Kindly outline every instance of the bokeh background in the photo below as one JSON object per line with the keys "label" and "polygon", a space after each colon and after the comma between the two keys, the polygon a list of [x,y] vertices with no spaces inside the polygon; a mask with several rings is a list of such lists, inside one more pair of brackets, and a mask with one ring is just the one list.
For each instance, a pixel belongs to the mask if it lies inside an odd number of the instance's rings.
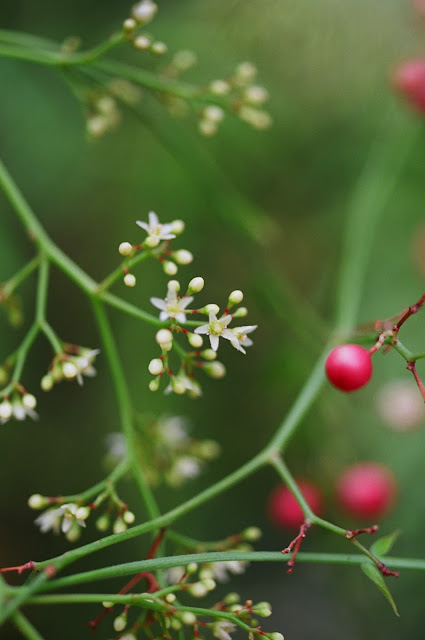
{"label": "bokeh background", "polygon": [[[179,244],[195,253],[194,265],[180,269],[183,282],[198,274],[206,277],[205,301],[224,302],[229,290],[242,288],[249,311],[248,322],[258,324],[254,346],[246,357],[229,348],[222,350],[228,373],[226,381],[205,381],[202,400],[149,393],[147,363],[156,353],[152,329],[117,313],[110,313],[136,406],[141,411],[189,416],[195,437],[217,439],[224,451],[193,484],[177,490],[159,489],[156,495],[164,511],[237,468],[262,447],[281,421],[309,373],[332,325],[341,243],[350,196],[390,102],[407,121],[418,117],[393,95],[389,78],[398,61],[425,54],[425,23],[407,0],[286,1],[282,0],[160,0],[160,11],[151,29],[173,51],[190,48],[198,53],[199,62],[186,79],[201,83],[228,75],[242,59],[257,63],[260,83],[269,89],[274,127],[261,133],[228,116],[216,138],[205,140],[197,134],[195,117],[175,122],[160,104],[145,96],[142,122],[127,114],[117,130],[93,144],[86,139],[82,109],[58,72],[23,62],[0,60],[0,134],[2,158],[54,240],[94,277],[100,279],[117,265],[117,244],[125,239],[136,243],[141,236],[134,222],[154,209],[163,221],[183,217],[188,227]],[[105,435],[119,428],[117,410],[106,365],[99,356],[97,378],[82,387],[62,384],[46,395],[38,391],[40,422],[10,423],[1,428],[0,465],[0,566],[58,555],[69,546],[61,537],[39,534],[25,500],[34,492],[56,495],[80,491],[104,477]],[[399,379],[413,383],[396,353],[375,357],[375,374],[368,388],[347,398],[327,386],[290,445],[287,461],[294,474],[314,480],[325,492],[328,518],[348,526],[355,524],[338,510],[332,491],[339,472],[348,464],[367,459],[386,463],[395,472],[399,486],[398,504],[382,524],[383,533],[402,530],[393,554],[423,558],[425,419],[419,417],[414,428],[403,431],[391,429],[378,403],[386,383]],[[287,576],[284,565],[255,565],[224,590],[238,590],[244,598],[271,601],[274,616],[262,626],[282,632],[288,640],[423,637],[425,573],[406,570],[390,584],[402,617],[397,620],[383,597],[357,568],[299,564],[293,576]],[[424,183],[425,135],[421,132],[384,214],[369,266],[358,322],[390,317],[423,293],[425,269]],[[19,1],[0,6],[1,26],[59,40],[78,34],[87,47],[107,37],[128,14],[127,3],[107,1],[56,3]],[[183,519],[177,529],[203,539],[220,538],[254,523],[265,533],[257,549],[279,550],[286,545],[292,533],[273,529],[266,515],[267,498],[278,479],[267,469]],[[99,342],[88,301],[59,272],[52,273],[48,316],[62,338],[96,348]],[[27,610],[46,639],[91,637],[83,622],[96,615],[97,606]],[[4,281],[32,256],[32,248],[5,199],[0,197],[0,281]],[[138,273],[138,285],[133,291],[117,285],[117,292],[148,310],[150,295],[163,296],[167,279],[156,264],[146,264]],[[109,549],[78,564],[77,570],[143,558],[149,541],[138,539]],[[50,349],[41,339],[33,350],[24,375],[26,387],[35,391],[51,359]],[[319,529],[310,533],[304,550],[347,551],[347,544]],[[0,360],[19,344],[22,330],[11,329],[3,312],[0,317]],[[424,349],[423,314],[417,314],[404,329],[405,342],[414,349]],[[238,222],[250,214],[250,203],[265,215],[258,225],[258,239],[246,235]],[[34,280],[21,289],[26,323],[30,323],[34,300]],[[120,489],[141,522],[146,517],[129,482]],[[20,637],[7,625],[0,632],[4,640]],[[113,636],[106,621],[98,637]],[[94,527],[89,527],[82,541],[94,539]],[[129,59],[145,62],[130,51]]]}

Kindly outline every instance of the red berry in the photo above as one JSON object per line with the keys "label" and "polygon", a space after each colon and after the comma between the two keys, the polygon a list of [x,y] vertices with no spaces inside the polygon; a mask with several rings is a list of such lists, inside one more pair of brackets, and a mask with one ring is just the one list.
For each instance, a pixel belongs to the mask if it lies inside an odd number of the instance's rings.
{"label": "red berry", "polygon": [[425,114],[425,59],[415,59],[402,64],[396,68],[393,77],[393,82],[395,87],[404,97],[418,111]]}
{"label": "red berry", "polygon": [[356,344],[344,344],[333,349],[326,360],[325,367],[326,374],[330,382],[337,388],[345,392],[350,392],[358,389],[366,385],[369,381],[372,375],[372,365],[371,356],[368,350],[361,346]]}
{"label": "red berry", "polygon": [[396,481],[392,472],[383,465],[373,462],[365,462],[348,467],[339,478],[336,488],[337,497],[339,502],[346,512],[353,516],[366,519],[372,519],[379,518],[390,510],[395,500],[397,489]]}
{"label": "red berry", "polygon": [[[295,498],[286,485],[283,484],[276,487],[271,494],[268,503],[268,512],[270,520],[278,527],[291,528],[298,529],[303,523],[305,519],[302,511]],[[320,515],[323,511],[323,501],[322,496],[317,487],[308,481],[304,480],[298,480],[297,483],[301,492],[314,513]]]}

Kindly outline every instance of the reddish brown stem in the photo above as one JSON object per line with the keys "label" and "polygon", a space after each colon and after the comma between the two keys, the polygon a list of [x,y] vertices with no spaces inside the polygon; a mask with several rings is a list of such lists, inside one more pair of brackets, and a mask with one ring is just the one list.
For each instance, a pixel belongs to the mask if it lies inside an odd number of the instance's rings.
{"label": "reddish brown stem", "polygon": [[345,534],[345,537],[349,540],[351,540],[359,535],[364,533],[367,534],[374,535],[379,529],[379,525],[376,524],[372,526],[371,527],[351,530],[347,530]]}
{"label": "reddish brown stem", "polygon": [[4,573],[16,571],[18,574],[22,574],[25,570],[34,570],[36,569],[36,565],[34,561],[30,561],[22,565],[10,567],[2,568],[0,569],[0,573]]}
{"label": "reddish brown stem", "polygon": [[425,294],[423,294],[421,298],[417,302],[417,303],[409,307],[399,321],[394,325],[393,330],[396,334],[400,328],[406,321],[410,316],[418,312],[420,308],[424,305],[425,301]]}
{"label": "reddish brown stem", "polygon": [[[159,587],[154,576],[151,572],[143,571],[135,576],[117,593],[121,595],[128,593],[133,587],[143,579],[146,579],[148,585],[147,592],[152,593],[158,590]],[[152,559],[155,555],[162,540],[165,532],[165,528],[162,528],[154,540],[145,559]],[[95,633],[99,624],[115,607],[111,606],[112,607],[105,608],[99,616],[95,619],[86,623],[91,628],[93,633]]]}
{"label": "reddish brown stem", "polygon": [[311,523],[305,522],[301,525],[299,533],[282,552],[284,554],[290,553],[292,549],[293,551],[292,556],[286,565],[289,567],[287,573],[290,574],[293,572],[294,564],[295,566],[296,556],[300,548],[302,543],[306,536],[306,533],[310,526]]}
{"label": "reddish brown stem", "polygon": [[378,562],[377,568],[380,570],[384,577],[393,576],[397,578],[399,577],[399,573],[398,571],[394,571],[394,572],[389,570],[384,563],[380,562],[379,564]]}
{"label": "reddish brown stem", "polygon": [[413,375],[420,392],[425,402],[425,387],[419,375],[416,370],[416,362],[409,362],[407,366],[407,369],[412,372]]}

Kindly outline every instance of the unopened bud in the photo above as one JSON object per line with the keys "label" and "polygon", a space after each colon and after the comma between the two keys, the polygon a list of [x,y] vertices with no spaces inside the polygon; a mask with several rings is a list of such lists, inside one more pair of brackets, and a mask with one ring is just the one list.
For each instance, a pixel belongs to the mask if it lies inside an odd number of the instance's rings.
{"label": "unopened bud", "polygon": [[173,253],[173,257],[179,265],[186,265],[190,264],[193,260],[193,255],[190,251],[183,249],[182,249]]}
{"label": "unopened bud", "polygon": [[159,377],[152,380],[150,381],[148,386],[150,391],[154,392],[158,390],[160,383],[160,379]]}
{"label": "unopened bud", "polygon": [[195,615],[193,613],[189,612],[183,612],[181,615],[181,619],[183,623],[189,625],[193,625],[195,624],[197,619]]}
{"label": "unopened bud", "polygon": [[119,252],[122,256],[128,256],[132,254],[133,249],[132,245],[128,242],[122,242],[119,246],[118,250]]}
{"label": "unopened bud", "polygon": [[180,235],[184,231],[185,227],[185,223],[181,220],[177,219],[171,222],[171,229],[172,233],[176,235]]}
{"label": "unopened bud", "polygon": [[91,510],[88,506],[85,506],[78,508],[75,514],[76,519],[79,520],[84,520],[88,518],[91,512]]}
{"label": "unopened bud", "polygon": [[30,394],[31,393],[27,393],[23,395],[22,399],[22,403],[25,408],[29,410],[34,410],[37,404],[37,401],[34,395]]}
{"label": "unopened bud", "polygon": [[247,541],[251,542],[256,541],[260,539],[262,535],[262,532],[260,528],[253,526],[245,529],[242,534],[243,538]]}
{"label": "unopened bud", "polygon": [[103,514],[96,520],[95,525],[98,530],[103,532],[107,530],[109,528],[110,524],[110,519],[108,515],[107,514]]}
{"label": "unopened bud", "polygon": [[201,291],[204,287],[205,282],[203,278],[201,277],[195,277],[189,282],[188,289],[188,293],[197,293]]}
{"label": "unopened bud", "polygon": [[123,514],[123,519],[126,524],[133,524],[135,520],[135,514],[129,510],[125,510]]}
{"label": "unopened bud", "polygon": [[153,248],[157,247],[160,243],[160,239],[158,236],[148,235],[143,244],[149,248]]}
{"label": "unopened bud", "polygon": [[246,317],[248,313],[248,311],[246,307],[240,307],[233,312],[232,315],[235,318]]}
{"label": "unopened bud", "polygon": [[206,137],[210,137],[214,136],[217,132],[218,128],[216,122],[206,119],[201,119],[198,124],[199,131],[202,135]]}
{"label": "unopened bud", "polygon": [[133,274],[129,273],[125,274],[125,275],[123,279],[124,283],[127,287],[134,287],[136,284],[136,278]]}
{"label": "unopened bud", "polygon": [[202,346],[203,342],[203,339],[201,335],[193,333],[188,333],[187,336],[190,345],[196,349],[198,349]]}
{"label": "unopened bud", "polygon": [[157,55],[163,55],[167,53],[168,49],[167,45],[164,42],[158,41],[152,43],[151,48],[150,47],[151,52]]}
{"label": "unopened bud", "polygon": [[46,392],[51,390],[54,384],[54,382],[53,378],[50,374],[46,374],[46,375],[42,377],[40,385],[43,391],[47,391]]}
{"label": "unopened bud", "polygon": [[209,304],[208,304],[204,307],[204,311],[209,314],[209,313],[213,313],[216,315],[219,313],[220,309],[220,308],[217,304],[211,303]]}
{"label": "unopened bud", "polygon": [[211,362],[203,365],[204,371],[211,377],[217,379],[223,378],[226,374],[226,370],[225,366],[221,362],[215,361],[216,362]]}
{"label": "unopened bud", "polygon": [[69,361],[62,364],[62,371],[65,378],[70,379],[72,379],[76,377],[78,373],[78,370],[74,363],[73,363]]}
{"label": "unopened bud", "polygon": [[172,347],[173,335],[171,331],[167,329],[160,329],[157,333],[155,337],[156,341],[161,348],[167,351],[169,351]]}
{"label": "unopened bud", "polygon": [[143,0],[132,7],[132,15],[135,20],[141,24],[145,24],[153,19],[155,14],[158,9],[156,3],[151,0]]}
{"label": "unopened bud", "polygon": [[228,305],[231,306],[238,304],[243,301],[243,295],[242,291],[238,290],[235,290],[230,293],[228,301]]}
{"label": "unopened bud", "polygon": [[137,25],[136,21],[132,18],[129,18],[123,21],[123,28],[127,35],[131,35],[134,31],[135,30]]}
{"label": "unopened bud", "polygon": [[208,594],[208,590],[205,585],[201,582],[197,582],[192,584],[188,587],[188,591],[192,596],[197,597],[203,597]]}
{"label": "unopened bud", "polygon": [[216,95],[225,95],[229,92],[231,88],[230,84],[226,81],[224,80],[219,79],[215,80],[210,83],[209,88],[210,92]]}
{"label": "unopened bud", "polygon": [[151,38],[145,35],[140,35],[134,39],[134,46],[139,50],[143,51],[149,49],[149,48],[151,44]]}
{"label": "unopened bud", "polygon": [[127,619],[125,615],[120,615],[115,618],[113,623],[114,629],[117,632],[123,631],[125,628],[127,623]]}
{"label": "unopened bud", "polygon": [[167,275],[172,276],[176,275],[178,271],[178,267],[177,266],[174,262],[165,260],[162,264],[164,273]]}
{"label": "unopened bud", "polygon": [[157,358],[151,360],[148,367],[149,372],[153,375],[158,375],[163,372],[164,367],[163,362],[161,359]]}
{"label": "unopened bud", "polygon": [[36,510],[41,509],[48,505],[49,503],[47,499],[43,496],[40,494],[32,494],[28,500],[28,506],[32,509]]}
{"label": "unopened bud", "polygon": [[12,405],[9,401],[5,400],[0,405],[0,419],[4,420],[8,420],[12,415],[13,413],[13,409]]}
{"label": "unopened bud", "polygon": [[205,350],[201,352],[201,356],[206,360],[211,361],[215,360],[217,357],[217,352],[210,348],[209,349],[205,349]]}

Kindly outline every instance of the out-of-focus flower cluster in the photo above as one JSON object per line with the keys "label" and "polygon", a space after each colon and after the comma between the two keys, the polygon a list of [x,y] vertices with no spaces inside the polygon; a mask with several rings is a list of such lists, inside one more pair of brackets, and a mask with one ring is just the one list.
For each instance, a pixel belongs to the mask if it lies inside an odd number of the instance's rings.
{"label": "out-of-focus flower cluster", "polygon": [[[36,518],[35,523],[43,533],[50,531],[56,534],[62,532],[71,543],[79,540],[82,530],[86,525],[86,521],[92,513],[96,512],[97,517],[95,523],[96,528],[103,533],[112,526],[113,533],[120,533],[126,530],[128,525],[134,524],[135,514],[129,510],[127,505],[119,498],[113,485],[109,484],[91,501],[85,500],[84,495],[68,497],[49,497],[38,494],[31,495],[28,501],[29,507],[35,510],[45,510]],[[102,506],[103,511],[100,515],[97,509]]]}
{"label": "out-of-focus flower cluster", "polygon": [[[177,416],[165,416],[155,419],[145,416],[138,416],[137,425],[142,435],[138,449],[138,455],[145,478],[149,485],[156,486],[163,482],[172,487],[178,487],[186,482],[199,476],[206,463],[216,458],[220,452],[220,447],[218,443],[212,440],[199,440],[189,436],[189,425],[185,418]],[[114,465],[126,456],[126,446],[124,436],[118,432],[108,435],[107,442],[108,450],[107,463]]]}
{"label": "out-of-focus flower cluster", "polygon": [[27,391],[20,383],[14,383],[12,387],[12,391],[10,395],[9,394],[0,398],[0,424],[3,424],[12,418],[20,421],[24,420],[28,416],[35,420],[39,419],[35,410],[37,403],[35,396]]}
{"label": "out-of-focus flower cluster", "polygon": [[50,391],[54,385],[64,380],[77,380],[81,386],[83,383],[83,377],[93,377],[97,374],[93,365],[97,355],[100,353],[100,349],[92,349],[70,344],[63,344],[63,353],[56,354],[50,366],[47,374],[41,379],[41,388],[45,391]]}
{"label": "out-of-focus flower cluster", "polygon": [[13,327],[21,327],[23,320],[23,314],[21,302],[20,298],[9,291],[9,282],[4,284],[0,284],[0,304],[6,311],[9,323]]}

